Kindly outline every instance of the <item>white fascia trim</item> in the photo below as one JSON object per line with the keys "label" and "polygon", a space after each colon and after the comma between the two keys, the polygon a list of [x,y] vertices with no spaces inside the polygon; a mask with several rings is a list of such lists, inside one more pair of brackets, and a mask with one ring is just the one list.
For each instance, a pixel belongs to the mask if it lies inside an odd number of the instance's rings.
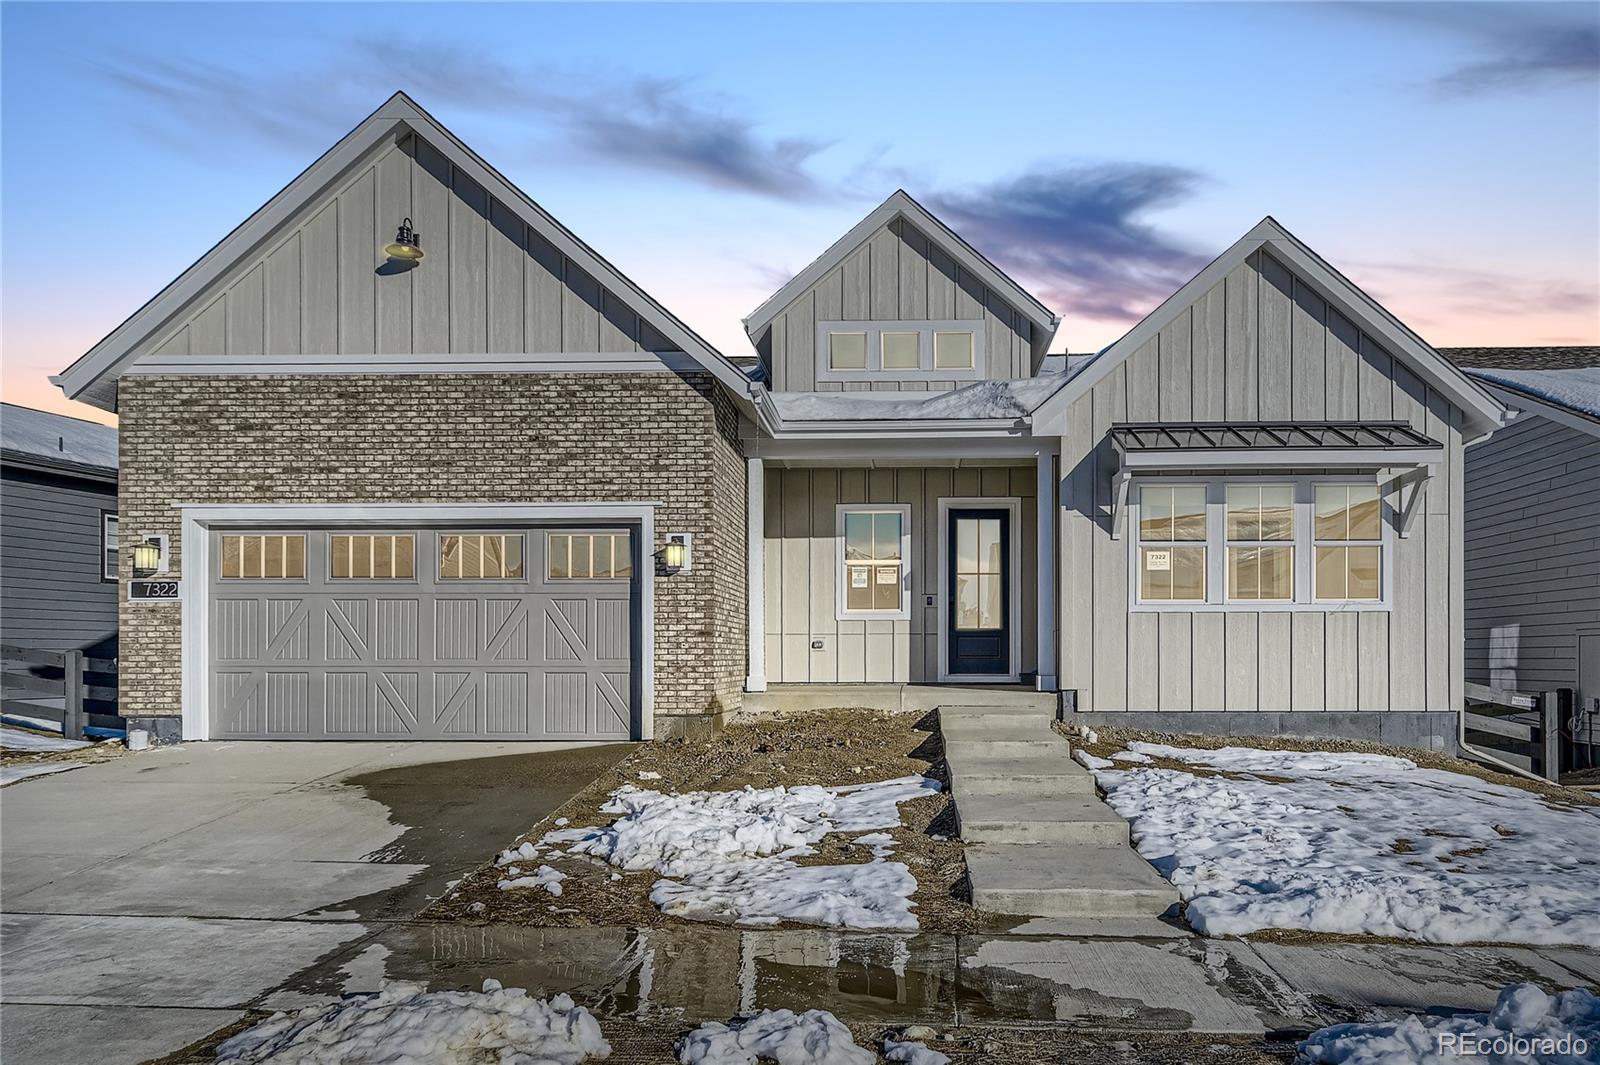
{"label": "white fascia trim", "polygon": [[[182,573],[180,577],[181,661],[181,716],[183,740],[209,739],[207,652],[209,621],[210,528],[234,524],[323,522],[389,524],[424,524],[565,521],[637,521],[647,558],[655,542],[655,510],[660,504],[652,502],[525,504],[370,503],[358,504],[180,504]],[[640,684],[639,739],[653,739],[655,680],[654,643],[654,568],[640,581]]]}
{"label": "white fascia trim", "polygon": [[973,465],[1031,465],[1040,447],[1057,449],[1058,441],[996,436],[956,438],[891,438],[862,436],[843,439],[765,439],[755,442],[748,452],[770,462],[792,465],[836,465],[846,467],[899,467],[952,462]]}
{"label": "white fascia trim", "polygon": [[623,373],[680,372],[703,370],[701,363],[682,352],[631,352],[623,353],[520,353],[455,356],[439,354],[381,355],[145,356],[122,372],[127,376],[188,375],[249,376],[331,374],[404,374],[493,372],[516,373]]}
{"label": "white fascia trim", "polygon": [[1444,460],[1444,448],[1299,448],[1261,449],[1213,449],[1119,452],[1121,466],[1130,469],[1196,469],[1200,468],[1347,467],[1375,468],[1386,467],[1412,467],[1438,464]]}

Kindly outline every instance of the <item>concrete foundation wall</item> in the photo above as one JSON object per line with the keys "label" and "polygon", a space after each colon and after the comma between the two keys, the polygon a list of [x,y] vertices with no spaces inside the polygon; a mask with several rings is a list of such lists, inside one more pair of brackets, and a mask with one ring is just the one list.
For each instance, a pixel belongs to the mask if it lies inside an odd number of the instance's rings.
{"label": "concrete foundation wall", "polygon": [[1067,722],[1094,727],[1120,727],[1171,733],[1213,736],[1321,738],[1357,740],[1432,751],[1449,755],[1459,755],[1456,713],[1436,711],[1339,712],[1294,711],[1280,712],[1131,711],[1067,713],[1063,714]]}

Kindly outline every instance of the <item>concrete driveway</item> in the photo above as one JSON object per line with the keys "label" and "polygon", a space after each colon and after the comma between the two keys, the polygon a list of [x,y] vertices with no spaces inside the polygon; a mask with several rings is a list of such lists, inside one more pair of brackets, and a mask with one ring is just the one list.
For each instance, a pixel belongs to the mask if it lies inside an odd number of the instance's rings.
{"label": "concrete driveway", "polygon": [[630,745],[494,743],[209,743],[159,749],[8,787],[0,795],[0,938],[4,972],[0,996],[0,1057],[9,1065],[131,1064],[172,1052],[230,1023],[293,976],[410,916],[454,879],[481,862],[626,755]]}

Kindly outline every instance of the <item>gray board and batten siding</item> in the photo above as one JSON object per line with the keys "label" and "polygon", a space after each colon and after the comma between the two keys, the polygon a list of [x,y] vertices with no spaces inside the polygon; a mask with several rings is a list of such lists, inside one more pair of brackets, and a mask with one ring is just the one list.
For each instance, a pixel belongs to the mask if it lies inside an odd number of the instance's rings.
{"label": "gray board and batten siding", "polygon": [[[662,352],[678,350],[635,312],[426,141],[409,135],[380,147],[329,192],[301,212],[263,251],[231,269],[215,294],[152,344],[156,356],[363,355]],[[412,270],[387,261],[382,249],[406,216],[418,230],[426,258]]]}
{"label": "gray board and batten siding", "polygon": [[901,215],[882,226],[837,265],[785,306],[754,340],[773,391],[945,391],[964,383],[953,380],[832,382],[816,380],[817,322],[971,321],[984,323],[986,378],[1000,380],[1033,376],[1033,325],[1024,314],[962,266]]}
{"label": "gray board and batten siding", "polygon": [[1600,634],[1600,424],[1590,433],[1539,415],[1540,405],[1528,402],[1515,422],[1467,451],[1465,535],[1466,595],[1466,680],[1525,692],[1579,686],[1580,634]]}
{"label": "gray board and batten siding", "polygon": [[[1258,250],[1185,308],[1171,322],[1070,404],[1063,440],[1060,551],[1062,638],[1060,674],[1063,688],[1076,689],[1079,711],[1452,711],[1462,705],[1462,411],[1265,250]],[[1399,420],[1444,445],[1445,456],[1408,537],[1393,537],[1393,601],[1390,610],[1130,610],[1128,550],[1132,530],[1112,539],[1112,494],[1117,461],[1108,430],[1117,422],[1274,420]],[[1236,475],[1323,473],[1312,471],[1237,470]]]}

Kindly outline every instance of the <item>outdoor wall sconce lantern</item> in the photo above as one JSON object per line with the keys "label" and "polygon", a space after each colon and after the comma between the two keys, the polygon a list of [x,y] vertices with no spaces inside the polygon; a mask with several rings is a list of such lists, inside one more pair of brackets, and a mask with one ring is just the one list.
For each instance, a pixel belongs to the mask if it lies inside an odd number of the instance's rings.
{"label": "outdoor wall sconce lantern", "polygon": [[667,535],[666,542],[658,553],[663,568],[669,573],[679,573],[689,571],[691,564],[691,553],[692,533],[674,533]]}
{"label": "outdoor wall sconce lantern", "polygon": [[391,259],[414,263],[423,258],[424,253],[420,245],[420,236],[412,229],[412,220],[407,216],[398,228],[395,240],[384,247],[384,253]]}
{"label": "outdoor wall sconce lantern", "polygon": [[137,579],[148,578],[165,572],[167,568],[167,540],[165,536],[156,535],[142,538],[133,545],[133,577]]}

